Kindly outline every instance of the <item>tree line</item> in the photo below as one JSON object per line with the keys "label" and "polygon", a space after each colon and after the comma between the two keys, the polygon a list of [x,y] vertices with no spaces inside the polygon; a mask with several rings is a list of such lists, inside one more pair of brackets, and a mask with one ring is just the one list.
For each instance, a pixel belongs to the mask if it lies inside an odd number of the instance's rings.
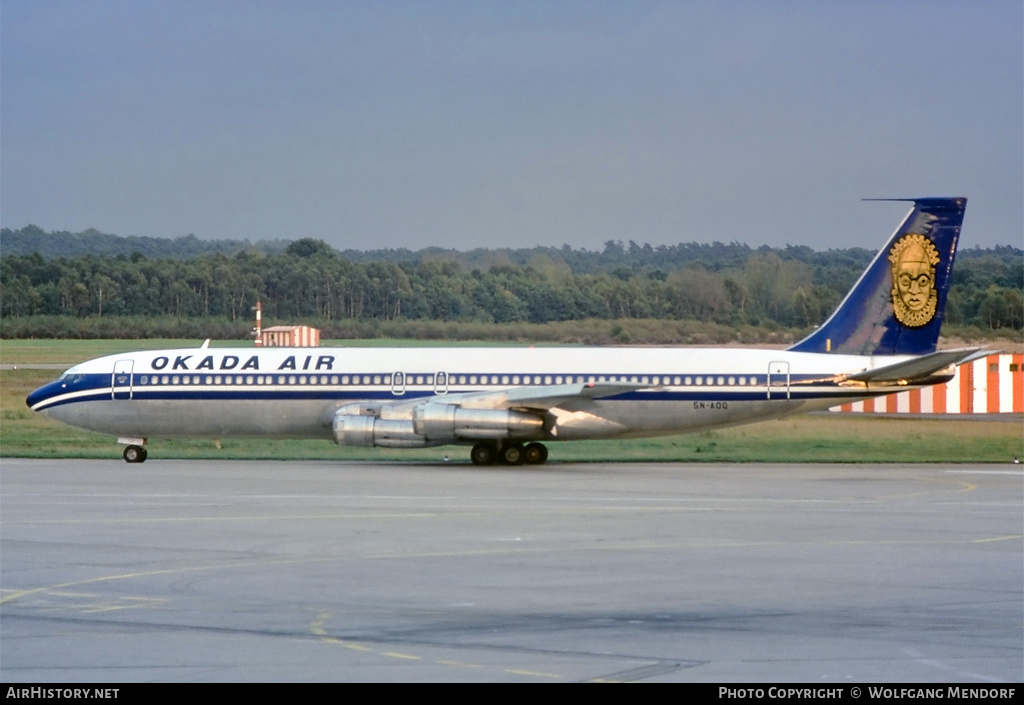
{"label": "tree line", "polygon": [[[194,326],[199,321],[230,337],[247,335],[256,301],[261,300],[267,322],[306,322],[330,332],[367,324],[425,322],[453,324],[558,324],[574,321],[698,321],[724,328],[803,331],[818,325],[834,309],[874,254],[859,248],[819,252],[803,247],[753,249],[736,243],[690,244],[660,247],[610,241],[600,253],[563,247],[459,252],[438,249],[368,253],[338,252],[319,240],[308,238],[290,242],[278,253],[249,248],[179,257],[149,257],[137,251],[128,256],[88,254],[55,258],[38,251],[14,255],[5,247],[11,231],[3,230],[0,277],[0,335],[6,337],[38,335],[32,320],[74,317],[82,320],[135,317]],[[956,263],[946,316],[947,323],[993,332],[1021,330],[1024,323],[1024,252],[1012,246],[961,251]],[[612,339],[630,338],[621,325],[607,327]]]}

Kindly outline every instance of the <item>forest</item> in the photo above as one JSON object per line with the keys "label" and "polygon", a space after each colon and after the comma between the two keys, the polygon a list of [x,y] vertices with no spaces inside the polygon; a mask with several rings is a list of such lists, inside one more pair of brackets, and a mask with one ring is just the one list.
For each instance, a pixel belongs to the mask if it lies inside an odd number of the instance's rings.
{"label": "forest", "polygon": [[[323,329],[325,337],[473,337],[513,339],[535,337],[576,342],[754,342],[795,338],[825,320],[875,254],[859,247],[818,252],[806,247],[754,248],[738,243],[686,244],[655,247],[609,240],[600,253],[567,247],[460,251],[442,249],[339,251],[314,238],[251,244],[246,241],[202,241],[192,236],[177,239],[125,238],[99,233],[48,233],[32,225],[19,231],[0,231],[0,337],[200,337],[243,338],[250,334],[256,300],[262,301],[265,323],[307,323]],[[970,336],[1012,335],[1024,326],[1024,252],[1017,247],[963,249],[958,255],[946,313],[946,327],[966,329]]]}

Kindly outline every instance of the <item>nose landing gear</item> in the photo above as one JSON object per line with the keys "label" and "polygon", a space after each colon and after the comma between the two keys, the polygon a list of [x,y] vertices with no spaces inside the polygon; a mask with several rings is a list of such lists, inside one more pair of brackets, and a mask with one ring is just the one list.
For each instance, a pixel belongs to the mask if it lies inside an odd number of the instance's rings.
{"label": "nose landing gear", "polygon": [[123,452],[123,457],[126,462],[131,463],[144,463],[148,456],[146,448],[146,438],[136,437],[118,437],[118,442],[127,446]]}
{"label": "nose landing gear", "polygon": [[148,456],[148,452],[144,447],[136,445],[130,445],[125,448],[123,454],[124,460],[129,463],[144,463]]}

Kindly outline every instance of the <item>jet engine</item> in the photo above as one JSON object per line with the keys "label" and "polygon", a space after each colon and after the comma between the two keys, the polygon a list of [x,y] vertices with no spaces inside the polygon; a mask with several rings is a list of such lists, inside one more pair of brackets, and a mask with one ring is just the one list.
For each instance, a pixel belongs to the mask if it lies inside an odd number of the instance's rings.
{"label": "jet engine", "polygon": [[335,441],[340,445],[411,448],[440,445],[466,440],[495,440],[537,438],[543,434],[544,418],[531,413],[504,409],[466,409],[453,404],[427,403],[413,407],[410,418],[384,418],[380,407],[343,407],[336,412],[332,424]]}
{"label": "jet engine", "polygon": [[418,448],[437,444],[428,443],[427,439],[416,434],[413,429],[411,420],[384,419],[374,416],[339,413],[335,415],[332,426],[334,438],[338,445],[373,447]]}

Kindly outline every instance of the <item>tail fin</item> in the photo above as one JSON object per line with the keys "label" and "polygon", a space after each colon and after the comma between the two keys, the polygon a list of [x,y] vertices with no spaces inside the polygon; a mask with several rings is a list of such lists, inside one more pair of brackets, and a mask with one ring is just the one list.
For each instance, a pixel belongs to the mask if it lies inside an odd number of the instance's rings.
{"label": "tail fin", "polygon": [[829,319],[810,335],[789,349],[800,352],[826,352],[863,355],[926,354],[935,351],[943,317],[956,249],[967,200],[962,197],[951,198],[883,199],[877,200],[913,200],[914,207]]}

